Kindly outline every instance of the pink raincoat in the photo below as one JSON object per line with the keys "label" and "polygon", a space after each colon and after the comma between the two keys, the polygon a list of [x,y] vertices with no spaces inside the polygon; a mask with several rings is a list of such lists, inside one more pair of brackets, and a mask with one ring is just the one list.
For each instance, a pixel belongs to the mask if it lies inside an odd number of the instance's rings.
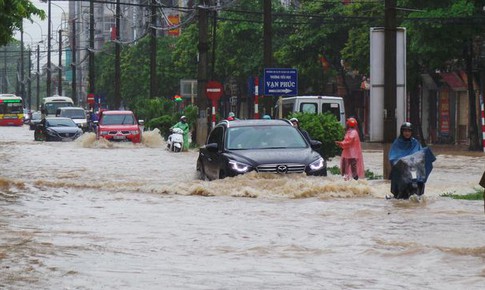
{"label": "pink raincoat", "polygon": [[[358,131],[354,128],[348,128],[344,137],[343,141],[337,143],[343,150],[341,156],[341,174],[347,178],[351,178],[358,179],[355,177],[361,178],[365,178],[363,158],[360,140]],[[354,167],[354,170],[351,168]]]}

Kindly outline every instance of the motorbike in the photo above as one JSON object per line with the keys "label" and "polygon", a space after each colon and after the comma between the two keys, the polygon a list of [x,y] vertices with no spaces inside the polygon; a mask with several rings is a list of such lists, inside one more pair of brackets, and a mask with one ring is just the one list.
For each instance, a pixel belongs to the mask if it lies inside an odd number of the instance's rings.
{"label": "motorbike", "polygon": [[409,199],[412,195],[421,196],[424,194],[425,184],[429,175],[433,168],[432,164],[436,159],[432,152],[429,148],[426,147],[421,150],[410,155],[400,158],[394,165],[391,170],[390,176],[391,182],[391,191],[396,199]]}
{"label": "motorbike", "polygon": [[167,143],[167,148],[169,151],[176,152],[181,152],[183,147],[183,130],[179,128],[174,128],[171,130],[172,134],[168,136]]}

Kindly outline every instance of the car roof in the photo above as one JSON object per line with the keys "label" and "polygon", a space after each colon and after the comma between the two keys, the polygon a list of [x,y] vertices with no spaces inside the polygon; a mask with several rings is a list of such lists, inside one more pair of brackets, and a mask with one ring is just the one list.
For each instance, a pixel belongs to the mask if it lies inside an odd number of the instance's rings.
{"label": "car roof", "polygon": [[234,120],[232,121],[224,120],[219,123],[228,127],[236,127],[255,126],[266,126],[270,125],[275,126],[292,126],[292,125],[288,120],[284,119],[247,119],[245,120]]}
{"label": "car roof", "polygon": [[59,107],[58,110],[82,110],[84,111],[85,109],[81,107]]}
{"label": "car roof", "polygon": [[46,116],[45,119],[48,120],[72,120],[71,118],[63,117],[52,117]]}
{"label": "car roof", "polygon": [[117,114],[133,114],[133,112],[128,110],[106,110],[102,111],[102,114],[110,115]]}

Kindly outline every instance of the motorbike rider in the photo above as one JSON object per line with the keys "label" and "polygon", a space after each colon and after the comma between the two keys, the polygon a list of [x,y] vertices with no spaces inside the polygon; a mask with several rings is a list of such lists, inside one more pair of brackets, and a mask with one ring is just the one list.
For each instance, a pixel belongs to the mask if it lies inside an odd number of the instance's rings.
{"label": "motorbike rider", "polygon": [[236,117],[234,112],[229,112],[227,120],[230,121],[238,120]]}
{"label": "motorbike rider", "polygon": [[187,122],[187,117],[183,115],[182,117],[181,115],[179,122],[170,128],[171,130],[175,128],[180,128],[183,132],[183,151],[188,151],[189,145],[188,136],[189,130],[189,126]]}
{"label": "motorbike rider", "polygon": [[[420,143],[417,139],[413,137],[413,125],[409,122],[404,122],[400,128],[400,136],[398,136],[392,144],[389,153],[388,157],[391,164],[391,172],[389,178],[391,181],[391,192],[396,196],[400,196],[399,187],[400,174],[397,170],[393,170],[395,166],[399,159],[409,155],[413,154],[422,150],[423,148]],[[417,181],[418,191],[418,195],[422,195],[424,192],[424,181]],[[392,198],[392,196],[386,196],[386,198]],[[431,163],[435,160],[431,158]]]}
{"label": "motorbike rider", "polygon": [[400,128],[400,136],[397,137],[391,146],[389,153],[389,160],[392,166],[402,157],[412,154],[421,150],[422,146],[417,139],[413,137],[413,125],[409,122],[404,122]]}

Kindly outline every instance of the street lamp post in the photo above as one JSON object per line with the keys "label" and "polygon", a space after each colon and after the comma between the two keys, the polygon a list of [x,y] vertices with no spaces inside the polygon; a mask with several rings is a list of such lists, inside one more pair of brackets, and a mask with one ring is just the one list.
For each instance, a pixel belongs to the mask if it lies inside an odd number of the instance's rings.
{"label": "street lamp post", "polygon": [[38,43],[37,46],[37,66],[36,85],[36,100],[37,110],[40,110],[40,71],[40,47]]}
{"label": "street lamp post", "polygon": [[77,51],[76,50],[76,22],[77,18],[73,18],[75,19],[72,19],[72,35],[71,39],[72,39],[71,45],[72,59],[71,65],[72,75],[71,86],[72,84],[72,95],[73,99],[76,104],[79,104],[79,101],[77,97],[77,86],[76,81],[77,83],[76,74],[76,68],[77,70],[76,61],[77,61],[76,56]]}
{"label": "street lamp post", "polygon": [[23,24],[21,27],[21,56],[20,75],[20,94],[22,99],[26,98],[25,97],[25,93],[24,74],[24,48],[23,33],[24,35],[23,28]]}
{"label": "street lamp post", "polygon": [[59,62],[58,73],[58,95],[62,95],[62,34],[63,30],[61,28],[59,31],[59,51],[58,58]]}
{"label": "street lamp post", "polygon": [[47,82],[46,80],[47,90],[46,88],[47,97],[51,96],[51,0],[48,0],[48,25],[47,54]]}

